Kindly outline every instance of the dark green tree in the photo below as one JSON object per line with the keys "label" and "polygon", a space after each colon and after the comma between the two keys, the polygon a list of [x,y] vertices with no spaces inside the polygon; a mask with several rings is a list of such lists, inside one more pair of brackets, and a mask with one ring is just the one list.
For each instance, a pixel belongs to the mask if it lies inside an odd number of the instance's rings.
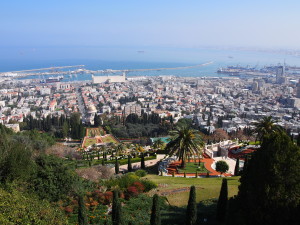
{"label": "dark green tree", "polygon": [[235,167],[234,171],[234,175],[237,176],[239,175],[239,169],[240,171],[239,164],[239,158],[237,158]]}
{"label": "dark green tree", "polygon": [[225,219],[226,214],[227,210],[228,192],[227,179],[223,177],[222,184],[218,201],[217,206],[217,220],[220,221],[224,221]]}
{"label": "dark green tree", "polygon": [[221,175],[226,172],[227,172],[229,168],[228,164],[224,161],[219,161],[217,162],[216,163],[216,171],[220,172],[221,174]]}
{"label": "dark green tree", "polygon": [[119,174],[119,163],[117,158],[116,157],[115,166],[115,173],[118,174]]}
{"label": "dark green tree", "polygon": [[121,203],[119,199],[119,192],[118,190],[114,190],[113,193],[112,211],[112,224],[115,225],[120,225],[121,223]]}
{"label": "dark green tree", "polygon": [[160,211],[159,197],[156,193],[153,197],[153,201],[151,215],[150,224],[153,225],[159,225],[161,224]]}
{"label": "dark green tree", "polygon": [[[239,207],[237,214],[243,218],[244,224],[262,224],[266,225],[281,224],[297,224],[299,221],[300,197],[299,199],[300,187],[300,149],[290,138],[284,131],[270,133],[265,135],[260,149],[252,154],[247,166],[244,170],[240,182],[241,182],[237,199]],[[235,215],[230,216],[235,217]]]}
{"label": "dark green tree", "polygon": [[197,212],[196,195],[196,191],[195,186],[191,186],[190,191],[188,203],[186,214],[186,220],[185,224],[188,225],[195,225],[197,220]]}
{"label": "dark green tree", "polygon": [[94,119],[94,125],[95,127],[99,127],[101,124],[101,119],[99,115],[95,114]]}
{"label": "dark green tree", "polygon": [[131,157],[132,156],[128,155],[128,172],[132,172],[132,166],[131,161]]}
{"label": "dark green tree", "polygon": [[55,156],[42,155],[37,157],[35,161],[37,167],[35,172],[32,177],[31,182],[32,189],[37,193],[40,198],[55,202],[61,199],[69,194],[73,191],[73,186],[78,179],[78,177],[75,172],[71,171],[65,164],[64,160],[60,159]]}
{"label": "dark green tree", "polygon": [[78,196],[78,224],[81,225],[87,225],[88,223],[88,219],[86,213],[86,209],[83,196],[84,195],[80,194]]}
{"label": "dark green tree", "polygon": [[145,169],[146,167],[145,166],[145,162],[144,153],[141,153],[141,169]]}

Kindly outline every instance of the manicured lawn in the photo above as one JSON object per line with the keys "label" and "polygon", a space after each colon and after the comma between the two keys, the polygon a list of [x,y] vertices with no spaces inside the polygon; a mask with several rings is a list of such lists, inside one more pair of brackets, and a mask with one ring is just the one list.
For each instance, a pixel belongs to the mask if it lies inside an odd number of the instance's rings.
{"label": "manicured lawn", "polygon": [[96,138],[87,138],[85,141],[83,148],[84,146],[84,148],[92,145],[97,143],[97,142]]}
{"label": "manicured lawn", "polygon": [[200,173],[206,173],[209,171],[204,167],[204,163],[200,163],[200,166],[198,166],[198,163],[190,162],[191,163],[186,163],[186,167],[184,169],[180,168],[178,168],[180,174],[181,173],[185,173],[183,172],[190,173],[196,173],[197,170],[199,174]]}
{"label": "manicured lawn", "polygon": [[[179,207],[187,205],[189,195],[189,191],[181,192],[172,192],[172,190],[180,188],[189,187],[195,184],[197,197],[197,202],[210,199],[215,199],[219,197],[220,190],[222,181],[222,178],[187,178],[173,177],[169,177],[154,175],[148,175],[144,178],[154,181],[157,185],[158,183],[157,193],[168,193],[166,196],[170,205]],[[228,196],[231,197],[238,193],[239,177],[227,177],[228,185]]]}
{"label": "manicured lawn", "polygon": [[111,135],[107,135],[102,137],[101,138],[104,143],[117,143],[117,142]]}

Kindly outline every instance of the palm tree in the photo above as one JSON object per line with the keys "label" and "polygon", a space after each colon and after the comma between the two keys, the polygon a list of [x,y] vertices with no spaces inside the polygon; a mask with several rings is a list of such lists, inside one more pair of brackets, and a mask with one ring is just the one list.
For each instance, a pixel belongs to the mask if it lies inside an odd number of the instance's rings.
{"label": "palm tree", "polygon": [[163,148],[165,144],[162,140],[163,139],[159,138],[155,140],[153,144],[154,149],[159,150],[157,149],[162,149]]}
{"label": "palm tree", "polygon": [[272,133],[279,131],[283,130],[282,129],[280,126],[275,124],[278,121],[276,121],[271,117],[273,116],[267,116],[269,117],[264,117],[258,122],[254,124],[256,127],[254,131],[256,134],[257,132],[257,139],[260,141],[262,141],[264,136],[267,134]]}
{"label": "palm tree", "polygon": [[199,159],[202,152],[202,147],[204,146],[204,142],[203,142],[199,131],[189,128],[191,127],[185,126],[180,126],[182,127],[177,127],[171,134],[173,135],[172,139],[167,145],[165,149],[165,150],[169,151],[169,156],[175,155],[179,158],[178,159],[182,161],[181,163],[181,167],[185,169],[186,161],[187,157],[190,156],[194,156],[192,157],[198,156]]}
{"label": "palm tree", "polygon": [[115,146],[116,154],[118,157],[120,153],[124,153],[123,152],[125,148],[124,149],[124,144],[120,143],[119,144]]}

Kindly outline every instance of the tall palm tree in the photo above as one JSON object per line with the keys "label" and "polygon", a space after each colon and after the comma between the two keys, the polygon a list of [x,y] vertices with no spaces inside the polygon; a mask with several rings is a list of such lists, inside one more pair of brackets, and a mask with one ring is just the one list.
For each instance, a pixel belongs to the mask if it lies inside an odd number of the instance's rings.
{"label": "tall palm tree", "polygon": [[272,133],[279,131],[283,130],[281,129],[283,128],[278,125],[274,123],[278,122],[271,117],[273,116],[267,116],[269,117],[264,117],[258,122],[254,124],[256,127],[254,131],[256,134],[257,132],[257,139],[260,141],[262,141],[264,136],[267,134]]}
{"label": "tall palm tree", "polygon": [[116,154],[118,157],[121,152],[122,154],[125,148],[124,144],[123,143],[119,143],[119,144],[115,146]]}
{"label": "tall palm tree", "polygon": [[187,126],[180,126],[182,127],[178,127],[170,134],[173,136],[171,141],[166,146],[165,150],[169,151],[169,156],[175,155],[179,158],[178,159],[182,161],[181,163],[181,167],[185,169],[186,161],[187,157],[193,157],[198,156],[199,159],[204,145],[204,143],[200,135],[200,132],[191,128]]}

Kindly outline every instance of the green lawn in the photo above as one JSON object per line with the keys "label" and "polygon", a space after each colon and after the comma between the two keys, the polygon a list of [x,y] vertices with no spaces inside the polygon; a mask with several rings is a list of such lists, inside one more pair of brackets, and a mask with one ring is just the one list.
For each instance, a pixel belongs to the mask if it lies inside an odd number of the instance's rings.
{"label": "green lawn", "polygon": [[103,137],[101,137],[101,138],[104,143],[117,143],[117,142],[111,135],[107,135]]}
{"label": "green lawn", "polygon": [[[144,178],[154,181],[158,186],[157,193],[169,192],[171,193],[166,196],[170,205],[179,207],[187,205],[189,195],[189,191],[176,193],[172,193],[172,190],[180,188],[189,187],[194,184],[196,188],[197,198],[197,203],[204,200],[215,199],[219,197],[220,190],[222,181],[222,178],[187,178],[173,177],[169,177],[154,175],[148,175]],[[227,177],[228,185],[228,196],[230,197],[235,195],[238,193],[239,177]]]}
{"label": "green lawn", "polygon": [[250,140],[249,145],[260,145],[260,141],[251,141]]}
{"label": "green lawn", "polygon": [[84,146],[84,148],[92,145],[97,143],[96,139],[95,138],[91,139],[92,138],[87,138],[85,141],[83,148]]}
{"label": "green lawn", "polygon": [[191,163],[186,163],[186,167],[183,169],[179,168],[179,173],[185,173],[183,172],[190,173],[196,173],[197,170],[198,172],[199,173],[206,173],[209,171],[204,167],[204,163],[200,163],[200,167],[198,164],[199,163],[189,162]]}

